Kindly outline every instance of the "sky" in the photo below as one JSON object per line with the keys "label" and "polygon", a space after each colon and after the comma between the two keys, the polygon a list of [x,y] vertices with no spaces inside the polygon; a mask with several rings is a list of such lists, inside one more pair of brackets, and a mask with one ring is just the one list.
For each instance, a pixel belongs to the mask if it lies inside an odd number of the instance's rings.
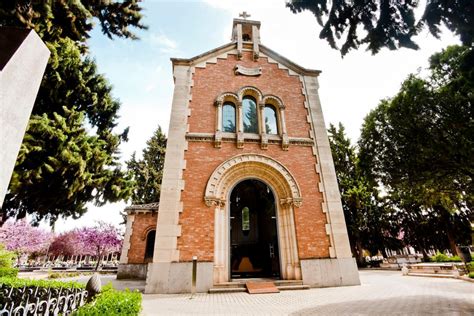
{"label": "sky", "polygon": [[[342,123],[353,142],[357,142],[364,117],[377,106],[380,100],[394,96],[399,89],[402,82],[411,73],[423,72],[427,67],[429,56],[449,45],[460,43],[450,32],[444,32],[439,40],[424,32],[415,39],[421,48],[417,51],[406,49],[391,51],[384,49],[374,56],[363,47],[341,58],[339,51],[333,49],[318,37],[320,28],[311,12],[294,14],[285,6],[285,0],[227,0],[183,0],[179,1],[145,0],[143,4],[144,24],[148,25],[148,30],[135,32],[141,39],[136,41],[119,39],[110,40],[102,34],[99,28],[95,28],[89,41],[90,53],[97,63],[99,72],[103,73],[113,86],[113,96],[121,101],[120,117],[117,132],[130,126],[129,141],[121,146],[121,161],[128,160],[134,151],[139,157],[147,141],[159,125],[167,133],[173,92],[171,57],[189,58],[230,42],[233,18],[238,18],[240,12],[246,11],[252,16],[248,19],[261,21],[260,35],[263,44],[303,67],[321,70],[319,91],[326,125]],[[56,232],[66,231],[76,227],[89,226],[99,219],[118,225],[123,221],[120,213],[127,204],[122,202],[98,207],[88,204],[88,212],[79,220],[59,219],[55,227]]]}

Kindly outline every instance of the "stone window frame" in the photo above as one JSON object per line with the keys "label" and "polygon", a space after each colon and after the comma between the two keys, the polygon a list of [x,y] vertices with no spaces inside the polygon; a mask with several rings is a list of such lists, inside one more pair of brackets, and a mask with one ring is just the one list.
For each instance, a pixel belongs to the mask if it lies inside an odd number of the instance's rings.
{"label": "stone window frame", "polygon": [[[272,94],[264,95],[258,88],[251,86],[244,86],[236,92],[224,92],[217,97],[215,102],[216,110],[216,122],[214,140],[214,147],[221,148],[223,139],[236,141],[237,148],[243,148],[245,142],[254,143],[259,142],[262,149],[268,149],[268,142],[281,143],[282,150],[288,150],[289,144],[289,140],[286,128],[285,115],[285,106],[280,98]],[[257,104],[258,133],[244,133],[243,124],[242,100],[247,96],[253,97]],[[223,112],[223,105],[228,102],[233,103],[236,107],[236,133],[223,132],[222,128]],[[278,134],[267,134],[264,122],[264,113],[265,107],[270,105],[274,107],[276,114]]]}

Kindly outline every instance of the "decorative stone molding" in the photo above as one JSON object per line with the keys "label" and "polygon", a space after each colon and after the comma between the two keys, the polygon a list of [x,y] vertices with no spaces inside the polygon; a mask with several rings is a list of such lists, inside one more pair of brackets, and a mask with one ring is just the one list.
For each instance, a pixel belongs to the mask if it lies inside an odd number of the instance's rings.
{"label": "decorative stone molding", "polygon": [[221,94],[216,98],[216,102],[215,105],[217,106],[221,105],[222,106],[224,102],[229,101],[235,103],[237,106],[239,99],[237,94],[230,92],[225,92]]}
{"label": "decorative stone molding", "polygon": [[234,69],[234,74],[236,75],[253,76],[260,76],[262,73],[262,69],[261,67],[249,68],[237,64]]}
{"label": "decorative stone molding", "polygon": [[222,144],[222,133],[219,131],[218,130],[215,134],[214,141],[214,147],[217,148],[221,148]]}
{"label": "decorative stone molding", "polygon": [[264,181],[273,188],[280,199],[289,199],[297,203],[292,204],[301,206],[302,200],[301,192],[299,186],[290,171],[279,162],[272,158],[267,156],[256,154],[243,154],[230,158],[217,167],[210,177],[206,187],[204,198],[207,205],[207,201],[225,201],[227,197],[226,194],[229,188],[236,184],[239,181],[246,178],[256,178]]}
{"label": "decorative stone molding", "polygon": [[239,101],[242,102],[244,96],[249,95],[253,96],[256,99],[257,103],[257,104],[263,99],[263,95],[261,91],[257,88],[252,86],[245,86],[241,88],[240,88],[238,92],[237,93]]}
{"label": "decorative stone molding", "polygon": [[302,203],[302,199],[300,198],[288,198],[284,199],[280,199],[280,204],[285,206],[289,205],[290,206],[294,206],[298,208],[301,207]]}
{"label": "decorative stone molding", "polygon": [[282,137],[282,149],[284,150],[288,150],[289,148],[289,144],[290,142],[287,134],[283,134]]}
{"label": "decorative stone molding", "polygon": [[262,132],[261,139],[261,149],[265,149],[264,150],[268,149],[268,139],[267,134],[263,133]]}
{"label": "decorative stone molding", "polygon": [[280,109],[284,109],[285,107],[282,101],[279,97],[272,95],[265,95],[262,100],[263,105],[267,104],[271,104]]}
{"label": "decorative stone molding", "polygon": [[237,148],[243,148],[244,146],[244,133],[240,132],[238,133],[237,134]]}
{"label": "decorative stone molding", "polygon": [[208,207],[214,206],[223,207],[225,206],[226,201],[224,200],[212,198],[205,198],[205,202]]}

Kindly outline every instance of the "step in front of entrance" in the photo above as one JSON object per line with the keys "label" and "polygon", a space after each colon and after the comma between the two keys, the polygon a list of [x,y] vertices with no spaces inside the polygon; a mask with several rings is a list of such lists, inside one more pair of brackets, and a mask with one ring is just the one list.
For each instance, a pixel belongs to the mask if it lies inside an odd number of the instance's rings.
{"label": "step in front of entrance", "polygon": [[[221,293],[230,293],[247,292],[246,283],[250,280],[247,279],[243,280],[237,280],[230,282],[221,283],[216,285],[208,291],[210,294]],[[311,288],[307,285],[304,285],[302,281],[298,280],[273,280],[276,286],[280,291],[289,290],[305,290]]]}

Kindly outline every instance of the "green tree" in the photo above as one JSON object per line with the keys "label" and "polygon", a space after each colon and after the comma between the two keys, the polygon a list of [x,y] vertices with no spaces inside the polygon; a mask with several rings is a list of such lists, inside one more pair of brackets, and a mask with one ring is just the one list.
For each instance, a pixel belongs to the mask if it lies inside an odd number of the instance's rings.
{"label": "green tree", "polygon": [[161,127],[158,127],[151,138],[147,142],[147,146],[143,151],[143,158],[138,160],[137,161],[135,152],[127,163],[128,168],[132,175],[135,181],[135,186],[132,195],[132,201],[136,204],[142,204],[146,203],[159,202],[160,196],[160,191],[162,178],[167,139],[165,134],[162,132]]}
{"label": "green tree", "polygon": [[390,221],[390,214],[387,210],[384,203],[379,197],[376,187],[366,179],[364,170],[361,169],[357,152],[355,147],[351,145],[350,139],[346,137],[344,126],[340,123],[338,128],[331,124],[328,130],[330,144],[335,166],[347,228],[352,252],[359,266],[365,266],[364,250],[368,250],[372,255],[376,255],[379,251],[384,253],[386,248],[397,249],[401,247],[400,242],[395,238],[398,234],[398,227],[393,225]]}
{"label": "green tree", "polygon": [[33,214],[35,222],[47,218],[52,224],[61,216],[80,217],[86,210],[86,202],[93,202],[97,205],[125,199],[131,195],[133,182],[119,166],[119,146],[122,141],[126,141],[128,130],[118,133],[114,132],[118,117],[120,102],[112,97],[110,85],[102,75],[98,74],[95,62],[88,57],[86,41],[94,25],[94,21],[98,21],[104,34],[110,37],[136,38],[129,28],[145,28],[141,23],[141,9],[137,1],[131,0],[118,2],[85,0],[41,1],[17,0],[0,2],[0,25],[33,28],[45,42],[51,53],[38,94],[10,184],[9,190],[2,208],[0,226],[7,216],[23,217],[28,213]]}
{"label": "green tree", "polygon": [[[384,47],[394,50],[404,47],[418,50],[418,45],[413,41],[413,37],[418,34],[426,26],[434,37],[439,37],[441,25],[445,25],[450,31],[458,35],[464,45],[470,46],[474,38],[474,2],[470,0],[427,0],[422,17],[417,21],[414,12],[421,3],[416,0],[397,1],[383,0],[370,0],[356,1],[342,0],[338,1],[318,0],[291,0],[286,4],[294,14],[307,10],[314,14],[318,23],[322,28],[319,37],[327,41],[335,49],[340,49],[341,54],[345,55],[352,49],[358,49],[360,45],[367,44],[370,51],[374,54]],[[337,42],[341,42],[343,46],[339,47]]]}
{"label": "green tree", "polygon": [[456,243],[468,243],[463,232],[459,232],[459,222],[463,223],[471,216],[474,194],[472,181],[474,172],[474,114],[472,105],[474,100],[473,59],[474,53],[471,47],[452,46],[431,57],[430,62],[431,74],[427,80],[414,75],[410,75],[394,98],[384,101],[365,118],[360,143],[362,163],[366,169],[370,168],[373,179],[382,184],[393,198],[401,197],[427,212],[435,212],[452,252],[457,253]]}

